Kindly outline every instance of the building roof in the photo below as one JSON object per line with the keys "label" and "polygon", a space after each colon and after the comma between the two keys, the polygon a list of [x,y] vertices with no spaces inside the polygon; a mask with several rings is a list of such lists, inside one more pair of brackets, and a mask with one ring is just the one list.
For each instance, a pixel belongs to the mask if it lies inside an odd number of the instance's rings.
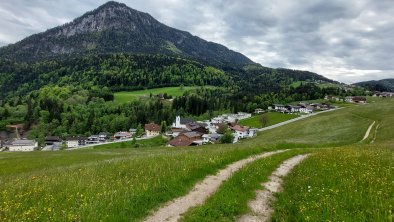
{"label": "building roof", "polygon": [[161,127],[159,125],[152,123],[150,124],[145,124],[145,130],[154,131],[161,131]]}
{"label": "building roof", "polygon": [[188,125],[187,123],[187,128],[191,130],[195,130],[200,128],[204,128],[205,130],[205,126],[201,125],[203,124],[195,123],[189,123]]}
{"label": "building roof", "polygon": [[184,125],[194,122],[194,120],[190,118],[180,118],[180,124]]}
{"label": "building roof", "polygon": [[238,125],[234,125],[236,126],[229,127],[233,130],[243,132],[247,131],[248,129],[249,128]]}
{"label": "building roof", "polygon": [[182,135],[184,135],[189,138],[201,137],[202,134],[201,133],[192,131],[192,132],[183,133]]}
{"label": "building roof", "polygon": [[128,132],[118,132],[114,134],[114,137],[119,137],[130,136],[132,135]]}
{"label": "building roof", "polygon": [[16,146],[33,146],[37,143],[36,142],[35,140],[27,140],[21,139],[23,140],[18,139],[16,141],[15,139],[12,143],[11,141],[11,145]]}
{"label": "building roof", "polygon": [[189,139],[184,137],[178,136],[179,137],[175,137],[173,140],[169,141],[169,145],[177,147],[178,146],[190,146],[193,142]]}

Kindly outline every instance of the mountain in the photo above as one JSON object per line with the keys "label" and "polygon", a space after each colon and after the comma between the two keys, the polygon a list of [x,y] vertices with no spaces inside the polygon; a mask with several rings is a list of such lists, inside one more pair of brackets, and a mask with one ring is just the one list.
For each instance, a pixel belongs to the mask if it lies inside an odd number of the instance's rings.
{"label": "mountain", "polygon": [[376,80],[361,82],[353,84],[355,85],[363,87],[364,87],[372,91],[380,91],[384,92],[385,91],[394,92],[394,79],[384,79],[382,80]]}
{"label": "mountain", "polygon": [[206,41],[187,32],[175,29],[167,26],[161,23],[148,14],[130,8],[124,4],[111,1],[88,13],[87,13],[71,22],[58,27],[53,28],[41,33],[30,36],[15,44],[0,48],[0,58],[4,58],[22,61],[40,61],[67,55],[96,54],[129,53],[158,54],[164,54],[184,57],[202,62],[208,64],[222,67],[231,66],[241,67],[248,64],[254,64],[251,60],[240,53],[232,51],[222,45]]}

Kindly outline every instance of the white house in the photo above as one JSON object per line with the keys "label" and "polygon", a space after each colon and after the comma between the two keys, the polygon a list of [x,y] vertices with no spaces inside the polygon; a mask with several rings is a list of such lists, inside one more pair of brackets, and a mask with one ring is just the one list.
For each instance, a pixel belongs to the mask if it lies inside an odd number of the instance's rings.
{"label": "white house", "polygon": [[25,151],[23,152],[34,151],[38,146],[38,142],[34,140],[24,140],[26,139],[19,140],[20,139],[13,141],[8,147],[10,152],[11,151]]}
{"label": "white house", "polygon": [[259,131],[255,128],[250,128],[248,131],[248,137],[251,138],[257,136],[257,131]]}
{"label": "white house", "polygon": [[210,139],[210,136],[208,134],[204,134],[202,137],[203,144],[205,144],[209,143]]}
{"label": "white house", "polygon": [[289,108],[292,113],[296,112],[300,112],[300,108],[302,107],[298,106],[289,106]]}
{"label": "white house", "polygon": [[145,133],[147,137],[151,137],[155,136],[160,135],[161,131],[161,126],[153,123],[149,124],[145,124]]}
{"label": "white house", "polygon": [[283,112],[288,110],[287,109],[285,105],[279,104],[274,104],[273,107],[273,109],[279,112]]}
{"label": "white house", "polygon": [[238,125],[234,125],[236,126],[229,127],[234,131],[235,135],[238,139],[247,138],[249,134],[249,128]]}
{"label": "white house", "polygon": [[87,138],[83,137],[71,137],[67,139],[67,147],[70,148],[75,148],[77,147],[86,145]]}
{"label": "white house", "polygon": [[309,106],[301,106],[299,110],[299,112],[308,114],[313,113],[313,107]]}

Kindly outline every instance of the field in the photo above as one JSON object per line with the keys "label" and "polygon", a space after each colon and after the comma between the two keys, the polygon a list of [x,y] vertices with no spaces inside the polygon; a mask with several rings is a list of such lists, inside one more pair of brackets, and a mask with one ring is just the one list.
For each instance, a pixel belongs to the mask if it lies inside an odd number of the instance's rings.
{"label": "field", "polygon": [[284,190],[278,197],[278,201],[275,205],[276,212],[274,215],[274,221],[392,221],[394,214],[394,151],[392,147],[377,145],[379,146],[355,146],[333,150],[329,150],[317,153],[308,159],[287,177]]}
{"label": "field", "polygon": [[[189,90],[193,90],[198,88],[201,86],[185,86],[183,87],[171,87],[157,88],[142,90],[126,92],[120,92],[114,93],[114,100],[119,103],[124,103],[142,98],[149,98],[150,94],[155,95],[167,93],[169,95],[174,97],[183,95],[184,92]],[[206,87],[208,86],[203,86]]]}
{"label": "field", "polygon": [[[292,114],[286,114],[275,112],[270,112],[266,114],[268,118],[268,124],[265,126],[269,126],[274,125],[278,123],[286,121],[300,116]],[[238,121],[242,125],[251,127],[256,128],[262,128],[262,124],[260,121],[261,115],[255,115],[250,118]]]}
{"label": "field", "polygon": [[93,147],[95,149],[109,149],[128,148],[137,148],[156,147],[165,146],[168,140],[160,136],[149,139],[143,140],[136,140],[135,142],[131,141],[127,141],[115,143],[98,145]]}
{"label": "field", "polygon": [[[246,204],[247,200],[253,198],[254,192],[282,160],[299,152],[313,152],[312,156],[299,166],[285,179],[284,190],[278,197],[278,201],[274,204],[276,221],[296,220],[313,221],[319,220],[346,221],[352,216],[358,220],[391,221],[393,211],[393,185],[394,177],[393,154],[394,100],[376,100],[367,105],[353,106],[332,112],[324,113],[277,128],[259,133],[256,138],[229,145],[224,144],[182,148],[171,148],[160,146],[158,141],[139,149],[128,143],[114,147],[69,151],[21,153],[0,153],[0,221],[139,221],[166,202],[189,192],[196,182],[217,171],[230,163],[264,151],[288,148],[293,150],[251,163],[236,173],[203,205],[188,212],[185,220],[194,222],[204,216],[209,221],[231,221],[248,210]],[[373,121],[377,121],[367,140],[360,142],[366,131]]]}

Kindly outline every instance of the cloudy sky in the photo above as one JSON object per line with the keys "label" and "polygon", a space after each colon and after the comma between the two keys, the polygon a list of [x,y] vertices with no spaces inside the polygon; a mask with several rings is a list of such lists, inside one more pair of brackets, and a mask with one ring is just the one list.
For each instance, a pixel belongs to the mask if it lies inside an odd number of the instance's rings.
{"label": "cloudy sky", "polygon": [[[348,83],[373,79],[394,78],[394,0],[281,0],[250,0],[246,1],[234,0],[119,0],[132,8],[149,13],[158,20],[168,25],[179,29],[188,31],[207,40],[217,42],[242,53],[265,66],[272,67],[283,67],[313,71],[333,79]],[[28,36],[70,21],[86,12],[95,9],[107,0],[0,0],[0,46],[16,42]]]}

